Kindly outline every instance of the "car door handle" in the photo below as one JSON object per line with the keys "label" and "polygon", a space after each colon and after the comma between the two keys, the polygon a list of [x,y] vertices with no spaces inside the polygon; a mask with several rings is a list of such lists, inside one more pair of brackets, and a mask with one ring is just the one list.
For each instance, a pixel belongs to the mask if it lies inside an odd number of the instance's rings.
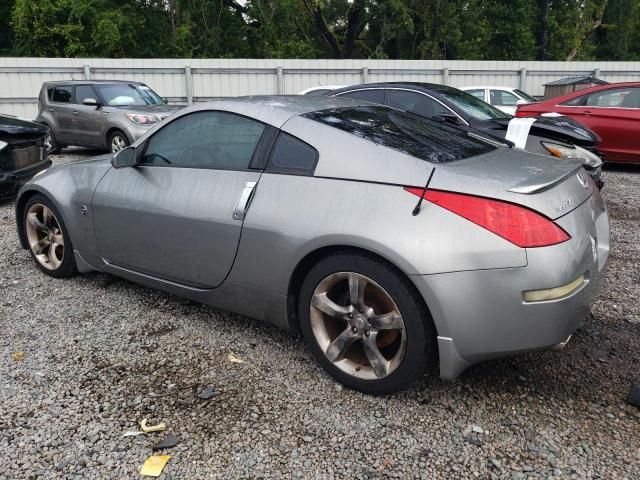
{"label": "car door handle", "polygon": [[73,112],[72,110],[72,114],[74,115],[78,115],[79,112],[74,110]]}
{"label": "car door handle", "polygon": [[50,112],[54,112],[54,108],[53,107],[49,107],[46,109]]}
{"label": "car door handle", "polygon": [[249,181],[245,183],[245,186],[239,198],[232,215],[233,219],[238,220],[243,220],[245,216],[256,186],[257,182],[253,181]]}
{"label": "car door handle", "polygon": [[585,115],[592,115],[592,112],[590,111],[583,111],[582,113]]}

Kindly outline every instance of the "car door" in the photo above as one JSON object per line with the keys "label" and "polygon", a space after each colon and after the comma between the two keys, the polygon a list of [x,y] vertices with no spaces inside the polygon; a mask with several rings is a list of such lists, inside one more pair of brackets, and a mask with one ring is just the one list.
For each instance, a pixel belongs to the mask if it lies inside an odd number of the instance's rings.
{"label": "car door", "polygon": [[147,141],[137,166],[110,170],[103,178],[96,189],[92,204],[96,237],[100,254],[108,264],[182,284],[202,288],[215,288],[224,281],[234,262],[245,214],[262,171],[250,168],[253,155],[266,128],[264,124],[249,118],[223,111],[198,111],[178,117],[159,129]]}
{"label": "car door", "polygon": [[90,146],[101,146],[105,145],[106,141],[105,137],[106,131],[103,126],[105,122],[102,109],[95,106],[88,106],[83,104],[84,100],[89,98],[94,99],[99,101],[97,94],[91,85],[75,85],[73,117],[73,135],[75,136],[77,145]]}
{"label": "car door", "polygon": [[598,147],[609,161],[640,161],[640,141],[638,141],[638,132],[640,132],[640,87],[621,87],[597,91],[574,98],[557,106],[555,110],[576,120],[590,128],[600,136],[602,140]]}
{"label": "car door", "polygon": [[51,115],[54,121],[53,129],[58,143],[69,144],[74,144],[73,126],[74,120],[73,109],[74,87],[71,85],[56,85],[53,90],[49,104],[47,108]]}

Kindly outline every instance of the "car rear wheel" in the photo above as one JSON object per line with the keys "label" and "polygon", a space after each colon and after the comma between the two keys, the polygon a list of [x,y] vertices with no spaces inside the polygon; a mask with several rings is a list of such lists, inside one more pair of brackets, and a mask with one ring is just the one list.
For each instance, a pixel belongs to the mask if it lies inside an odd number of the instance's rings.
{"label": "car rear wheel", "polygon": [[36,194],[28,200],[24,210],[23,226],[25,237],[28,242],[31,254],[38,268],[46,274],[57,278],[68,277],[76,273],[76,268],[72,245],[68,233],[59,213],[50,200],[42,195]]}
{"label": "car rear wheel", "polygon": [[125,134],[119,131],[115,131],[110,135],[109,142],[110,153],[116,153],[130,145],[129,142]]}
{"label": "car rear wheel", "polygon": [[358,253],[341,253],[320,260],[310,271],[304,281],[299,298],[299,311],[300,325],[305,341],[321,365],[336,379],[350,388],[372,394],[386,394],[405,388],[436,363],[435,328],[426,308],[415,290],[401,272],[372,256]]}
{"label": "car rear wheel", "polygon": [[62,148],[58,144],[54,135],[50,127],[47,127],[47,132],[44,139],[43,143],[43,147],[44,147],[48,154],[56,154],[60,152]]}

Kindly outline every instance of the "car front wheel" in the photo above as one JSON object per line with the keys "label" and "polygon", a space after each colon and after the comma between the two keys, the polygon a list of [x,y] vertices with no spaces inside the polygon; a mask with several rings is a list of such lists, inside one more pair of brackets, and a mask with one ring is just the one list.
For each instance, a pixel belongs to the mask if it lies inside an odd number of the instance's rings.
{"label": "car front wheel", "polygon": [[372,256],[359,253],[343,253],[324,258],[313,267],[304,281],[299,298],[299,311],[300,325],[305,341],[321,365],[334,377],[349,388],[372,394],[386,394],[405,388],[436,363],[435,328],[427,310],[416,291],[403,274],[388,264]]}
{"label": "car front wheel", "polygon": [[125,134],[119,131],[115,131],[110,135],[109,142],[110,153],[116,153],[130,145],[129,142]]}
{"label": "car front wheel", "polygon": [[58,278],[68,277],[76,273],[76,268],[72,245],[66,228],[59,213],[51,201],[43,195],[37,194],[28,200],[24,210],[23,226],[25,238],[28,242],[31,254],[38,268],[47,275]]}

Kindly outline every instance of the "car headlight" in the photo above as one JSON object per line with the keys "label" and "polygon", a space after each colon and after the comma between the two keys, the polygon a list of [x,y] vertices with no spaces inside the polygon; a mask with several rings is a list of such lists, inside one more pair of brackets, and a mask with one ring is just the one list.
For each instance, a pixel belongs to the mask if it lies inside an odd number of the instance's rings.
{"label": "car headlight", "polygon": [[153,115],[128,114],[127,114],[126,113],[127,118],[131,121],[137,125],[148,126],[153,125],[159,122],[161,120],[157,116]]}
{"label": "car headlight", "polygon": [[546,142],[541,142],[544,147],[551,155],[561,159],[573,159],[582,161],[583,164],[591,168],[596,168],[602,165],[602,160],[595,154],[581,147],[577,146],[570,147],[568,146]]}
{"label": "car headlight", "polygon": [[0,151],[4,150],[4,148],[6,148],[9,144],[6,142],[0,140]]}

